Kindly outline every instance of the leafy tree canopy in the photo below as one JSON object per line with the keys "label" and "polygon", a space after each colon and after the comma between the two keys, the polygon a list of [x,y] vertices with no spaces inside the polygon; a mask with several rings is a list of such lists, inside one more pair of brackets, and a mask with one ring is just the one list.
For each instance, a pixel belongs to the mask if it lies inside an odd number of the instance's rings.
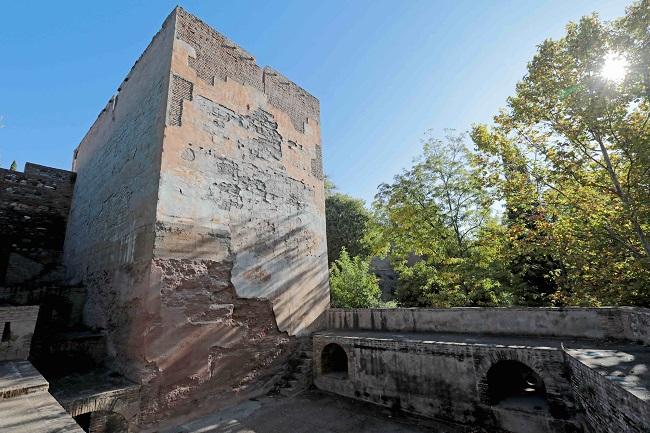
{"label": "leafy tree canopy", "polygon": [[[376,255],[388,255],[400,274],[398,300],[406,306],[444,306],[501,304],[507,301],[493,267],[497,262],[488,258],[498,253],[499,243],[482,242],[491,230],[490,198],[482,187],[470,162],[470,152],[466,145],[466,135],[449,132],[443,141],[430,136],[423,142],[423,154],[414,161],[413,167],[396,176],[392,184],[382,184],[373,204],[374,214],[365,240]],[[414,266],[411,259],[414,254],[420,259]]]}
{"label": "leafy tree canopy", "polygon": [[543,41],[505,110],[496,117],[494,128],[479,125],[473,128],[472,137],[478,148],[477,161],[481,167],[485,187],[492,188],[506,204],[510,259],[523,264],[519,277],[538,273],[539,281],[553,292],[544,294],[551,303],[600,305],[621,303],[649,305],[650,296],[650,122],[650,2],[642,1],[629,7],[625,16],[612,22],[602,22],[594,15],[584,17],[577,23],[569,23],[564,38]]}
{"label": "leafy tree canopy", "polygon": [[327,194],[325,203],[326,213],[326,224],[328,255],[328,260],[330,265],[339,258],[340,251],[344,248],[353,256],[367,256],[368,250],[362,241],[366,227],[370,218],[370,213],[366,208],[363,200],[354,198],[346,194],[336,192],[336,188],[331,181],[326,180],[326,190]]}

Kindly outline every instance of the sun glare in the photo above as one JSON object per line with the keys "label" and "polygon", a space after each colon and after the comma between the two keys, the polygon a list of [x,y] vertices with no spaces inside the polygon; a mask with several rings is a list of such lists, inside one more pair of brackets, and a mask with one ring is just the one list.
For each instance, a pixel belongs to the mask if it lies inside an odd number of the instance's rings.
{"label": "sun glare", "polygon": [[601,70],[601,75],[604,79],[609,80],[615,82],[620,82],[624,79],[627,72],[628,62],[626,58],[620,54],[611,52],[613,53],[608,53],[605,57],[603,66]]}

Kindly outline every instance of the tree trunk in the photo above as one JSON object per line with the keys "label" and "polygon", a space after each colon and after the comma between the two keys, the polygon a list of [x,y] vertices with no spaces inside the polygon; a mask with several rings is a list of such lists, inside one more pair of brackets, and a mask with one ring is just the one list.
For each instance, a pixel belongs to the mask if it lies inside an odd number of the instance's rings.
{"label": "tree trunk", "polygon": [[600,138],[596,138],[598,143],[606,165],[607,170],[617,193],[621,199],[625,210],[628,212],[636,234],[646,254],[646,259],[650,259],[650,244],[638,221],[638,218],[636,212],[630,202],[629,198],[623,189],[617,175],[614,170],[606,147]]}

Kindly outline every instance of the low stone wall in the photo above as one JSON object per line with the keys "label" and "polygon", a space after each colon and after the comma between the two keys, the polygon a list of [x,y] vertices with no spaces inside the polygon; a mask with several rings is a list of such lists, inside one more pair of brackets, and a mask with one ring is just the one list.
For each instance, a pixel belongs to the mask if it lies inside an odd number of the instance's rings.
{"label": "low stone wall", "polygon": [[323,329],[351,329],[396,332],[438,332],[557,337],[566,337],[600,339],[629,339],[650,345],[650,309],[624,307],[600,308],[515,308],[460,308],[438,309],[402,308],[390,309],[331,309],[326,312],[323,325]]}
{"label": "low stone wall", "polygon": [[596,433],[646,433],[650,431],[650,405],[629,392],[618,386],[604,376],[584,364],[565,352],[566,361],[571,373],[571,381],[576,399],[583,409],[588,432]]}
{"label": "low stone wall", "polygon": [[650,309],[644,308],[637,308],[623,307],[619,309],[624,323],[624,327],[626,332],[625,337],[630,340],[641,344],[650,345]]}
{"label": "low stone wall", "polygon": [[73,172],[27,163],[23,172],[0,169],[0,237],[3,241],[0,245],[0,284],[14,285],[32,281],[51,281],[57,279],[63,248],[67,218],[69,212],[75,177]]}
{"label": "low stone wall", "polygon": [[28,306],[12,307],[0,307],[0,361],[11,360],[25,360],[29,357],[31,342],[38,314],[39,306]]}

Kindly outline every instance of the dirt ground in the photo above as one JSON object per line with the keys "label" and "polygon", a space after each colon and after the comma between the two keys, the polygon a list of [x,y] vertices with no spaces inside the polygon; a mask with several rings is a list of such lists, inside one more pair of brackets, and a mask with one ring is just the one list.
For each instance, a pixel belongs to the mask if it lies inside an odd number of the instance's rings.
{"label": "dirt ground", "polygon": [[247,401],[233,407],[166,430],[160,433],[353,433],[459,433],[468,431],[459,427],[424,419],[406,416],[402,414],[394,414],[388,409],[328,394],[319,391],[309,390],[292,397],[267,397]]}

